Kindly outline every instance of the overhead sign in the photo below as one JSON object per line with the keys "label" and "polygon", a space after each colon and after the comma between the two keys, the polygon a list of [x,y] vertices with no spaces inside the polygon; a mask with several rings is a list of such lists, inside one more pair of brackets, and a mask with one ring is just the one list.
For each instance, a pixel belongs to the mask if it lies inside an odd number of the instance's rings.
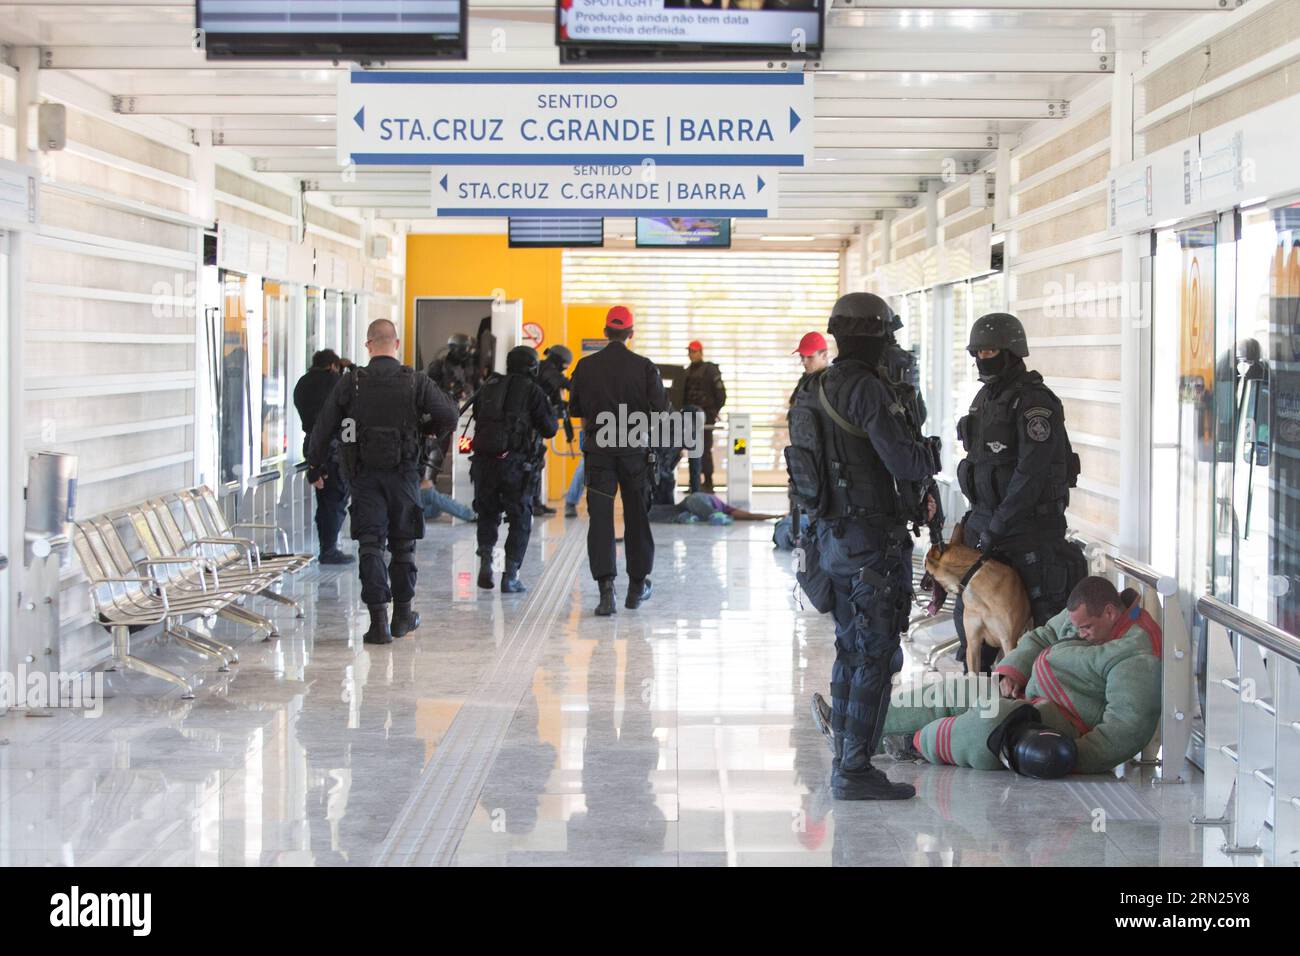
{"label": "overhead sign", "polygon": [[799,72],[559,72],[353,71],[342,77],[338,98],[338,157],[341,165],[562,165],[600,163],[714,166],[799,167],[811,162],[813,102],[812,77]]}
{"label": "overhead sign", "polygon": [[641,163],[607,163],[531,166],[454,166],[433,168],[433,207],[439,216],[518,216],[534,214],[585,216],[675,216],[764,217],[776,214],[776,170],[745,167],[668,166],[648,161]]}

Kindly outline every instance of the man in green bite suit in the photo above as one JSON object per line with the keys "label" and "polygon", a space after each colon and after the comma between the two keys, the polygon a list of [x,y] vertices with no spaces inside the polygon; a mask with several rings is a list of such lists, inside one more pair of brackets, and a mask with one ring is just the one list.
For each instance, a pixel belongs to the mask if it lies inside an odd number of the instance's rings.
{"label": "man in green bite suit", "polygon": [[1030,777],[1053,778],[1072,773],[1104,773],[1138,753],[1150,741],[1158,725],[1161,703],[1161,630],[1129,590],[1121,596],[1107,579],[1094,576],[1083,579],[1070,594],[1065,610],[1022,636],[1015,649],[993,669],[999,696],[983,702],[960,700],[944,686],[938,701],[898,704],[898,695],[887,713],[884,748],[895,755],[919,756],[930,762],[989,770],[1010,769]]}

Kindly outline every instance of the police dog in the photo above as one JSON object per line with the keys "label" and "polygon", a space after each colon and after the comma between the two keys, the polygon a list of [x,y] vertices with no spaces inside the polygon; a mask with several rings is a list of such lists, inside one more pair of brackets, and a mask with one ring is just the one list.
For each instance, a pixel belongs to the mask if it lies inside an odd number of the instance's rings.
{"label": "police dog", "polygon": [[963,624],[966,636],[966,661],[968,674],[978,674],[981,669],[982,648],[985,644],[1001,649],[1003,657],[1015,647],[1022,634],[1032,626],[1032,613],[1023,583],[1013,567],[996,560],[986,559],[962,589],[962,580],[981,557],[980,552],[963,544],[963,527],[958,523],[949,542],[931,547],[925,558],[925,572],[919,584],[933,593],[928,612],[932,617],[942,607],[949,591],[960,591],[963,603]]}

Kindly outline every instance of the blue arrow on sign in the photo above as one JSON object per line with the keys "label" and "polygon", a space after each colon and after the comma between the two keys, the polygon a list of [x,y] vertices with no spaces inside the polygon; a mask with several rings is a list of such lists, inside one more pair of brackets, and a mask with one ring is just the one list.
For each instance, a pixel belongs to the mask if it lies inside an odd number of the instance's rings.
{"label": "blue arrow on sign", "polygon": [[766,184],[760,174],[757,178],[757,191],[760,192],[762,191]]}
{"label": "blue arrow on sign", "polygon": [[363,132],[364,130],[364,116],[365,108],[363,107],[354,115],[354,121]]}
{"label": "blue arrow on sign", "polygon": [[801,122],[801,118],[792,107],[789,110],[790,131],[792,132]]}
{"label": "blue arrow on sign", "polygon": [[439,185],[440,184],[444,191],[446,191],[448,187],[448,174],[444,174],[439,181]]}

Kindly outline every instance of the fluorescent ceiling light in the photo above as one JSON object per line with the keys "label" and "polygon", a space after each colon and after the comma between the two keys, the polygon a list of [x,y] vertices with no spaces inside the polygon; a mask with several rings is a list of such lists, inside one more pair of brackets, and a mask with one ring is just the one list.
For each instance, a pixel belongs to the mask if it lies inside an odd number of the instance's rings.
{"label": "fluorescent ceiling light", "polygon": [[812,235],[795,235],[791,236],[775,235],[764,235],[759,237],[760,241],[774,241],[791,242],[814,241],[816,237]]}

